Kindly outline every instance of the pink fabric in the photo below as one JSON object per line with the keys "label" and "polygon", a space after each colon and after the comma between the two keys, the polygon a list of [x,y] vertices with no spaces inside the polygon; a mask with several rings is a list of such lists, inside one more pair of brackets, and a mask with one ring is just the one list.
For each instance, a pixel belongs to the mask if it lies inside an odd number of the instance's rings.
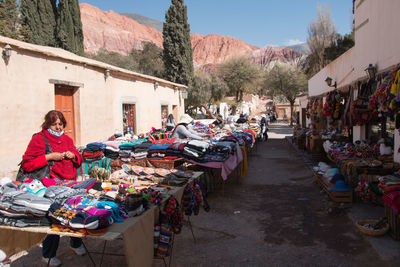
{"label": "pink fabric", "polygon": [[105,146],[109,146],[112,147],[116,149],[119,149],[119,145],[123,144],[121,143],[123,142],[111,141],[107,141],[103,143],[107,145]]}
{"label": "pink fabric", "polygon": [[201,163],[190,160],[188,160],[188,161],[200,166],[203,166],[213,168],[220,168],[221,170],[221,176],[223,180],[227,180],[228,176],[238,165],[243,159],[242,151],[241,150],[238,144],[237,146],[236,153],[232,155],[224,162],[215,162]]}
{"label": "pink fabric", "polygon": [[392,191],[392,192],[384,194],[382,197],[382,198],[387,205],[391,208],[392,208],[396,215],[397,213],[397,216],[400,212],[400,192],[398,191]]}

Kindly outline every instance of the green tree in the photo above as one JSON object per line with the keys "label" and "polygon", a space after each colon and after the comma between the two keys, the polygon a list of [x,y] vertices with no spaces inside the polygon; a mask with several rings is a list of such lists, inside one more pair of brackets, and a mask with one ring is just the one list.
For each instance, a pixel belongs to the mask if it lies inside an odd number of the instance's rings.
{"label": "green tree", "polygon": [[337,34],[335,41],[328,47],[324,49],[324,56],[327,60],[332,61],[339,57],[341,55],[354,46],[355,42],[354,41],[354,34],[352,33],[341,36],[343,35]]}
{"label": "green tree", "polygon": [[302,93],[307,91],[307,79],[305,75],[299,66],[295,65],[284,64],[284,65],[277,64],[267,72],[265,81],[265,85],[270,95],[279,99],[285,100],[290,103],[290,115],[291,113],[290,125],[293,125],[293,109],[295,102],[296,98]]}
{"label": "green tree", "polygon": [[57,46],[57,42],[55,37],[56,19],[57,8],[56,5],[56,0],[21,0],[21,22],[22,26],[26,27],[27,31],[22,32],[22,34],[25,38],[26,41],[31,43],[48,46]]}
{"label": "green tree", "polygon": [[135,71],[145,74],[158,77],[163,78],[164,70],[164,63],[162,57],[163,49],[151,42],[143,42],[143,50],[132,50],[130,54],[131,59],[137,62],[138,66]]}
{"label": "green tree", "polygon": [[318,72],[330,62],[324,55],[325,49],[333,44],[336,38],[336,33],[334,24],[331,18],[329,6],[318,6],[317,17],[309,26],[308,29],[308,36],[307,43],[310,50],[310,54],[307,59],[306,74],[312,76]]}
{"label": "green tree", "polygon": [[215,118],[211,111],[209,109],[209,104],[215,104],[224,98],[229,89],[226,83],[217,76],[216,75],[198,71],[195,74],[193,83],[191,89],[188,94],[188,98],[185,102],[186,108],[186,113],[193,113],[199,107],[201,111],[205,110],[205,111],[210,118]]}
{"label": "green tree", "polygon": [[165,67],[165,78],[173,82],[174,82],[190,86],[192,82],[194,75],[192,49],[190,37],[190,26],[187,22],[187,8],[183,0],[172,0],[172,3],[167,12],[165,17],[166,21],[163,26],[163,49],[164,47],[163,59]]}
{"label": "green tree", "polygon": [[0,0],[0,35],[16,39],[18,39],[19,36],[18,31],[18,17],[19,13],[17,1],[15,0]]}
{"label": "green tree", "polygon": [[235,96],[236,102],[241,102],[243,99],[243,93],[257,93],[260,89],[259,85],[262,78],[262,70],[260,66],[254,63],[249,59],[245,57],[239,57],[230,59],[220,65],[217,70],[218,76],[224,80],[228,86],[230,90],[229,95]]}
{"label": "green tree", "polygon": [[137,72],[139,70],[139,66],[138,62],[136,62],[134,58],[130,56],[125,56],[115,52],[111,52],[104,49],[100,49],[96,55],[88,55],[88,57],[93,59],[99,61],[112,65],[129,70]]}
{"label": "green tree", "polygon": [[57,21],[56,32],[56,36],[59,46],[64,49],[72,52],[79,55],[84,55],[83,40],[83,36],[79,5],[78,0],[59,0]]}

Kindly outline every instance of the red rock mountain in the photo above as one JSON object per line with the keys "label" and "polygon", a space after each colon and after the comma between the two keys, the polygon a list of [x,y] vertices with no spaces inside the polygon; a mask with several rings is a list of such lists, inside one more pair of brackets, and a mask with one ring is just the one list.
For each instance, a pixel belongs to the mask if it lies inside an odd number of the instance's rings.
{"label": "red rock mountain", "polygon": [[163,37],[161,33],[152,27],[140,24],[134,20],[122,15],[116,13],[112,11],[103,11],[95,7],[85,3],[81,3],[80,6],[82,27],[84,38],[84,51],[90,54],[96,54],[99,50],[103,48],[109,51],[117,52],[126,55],[133,49],[142,49],[142,41],[149,41],[154,43],[158,46],[162,47],[162,43]]}
{"label": "red rock mountain", "polygon": [[[95,54],[102,48],[111,51],[126,55],[133,49],[142,49],[142,41],[150,41],[162,48],[163,35],[154,28],[141,24],[130,18],[111,11],[104,11],[83,2],[80,6],[83,33],[84,35],[84,48],[86,53]],[[245,55],[253,57],[255,61],[261,64],[277,60],[286,62],[301,55],[289,48],[269,47],[259,48],[232,37],[212,34],[206,35],[195,34],[191,34],[191,39],[193,50],[193,57],[196,66],[206,69],[211,69],[216,65],[221,63],[230,58]]]}
{"label": "red rock mountain", "polygon": [[298,52],[292,49],[288,48],[276,47],[271,46],[267,46],[252,52],[252,57],[254,61],[260,65],[265,66],[272,62],[273,61],[279,61],[285,63],[292,61],[294,61],[292,60],[301,56]]}

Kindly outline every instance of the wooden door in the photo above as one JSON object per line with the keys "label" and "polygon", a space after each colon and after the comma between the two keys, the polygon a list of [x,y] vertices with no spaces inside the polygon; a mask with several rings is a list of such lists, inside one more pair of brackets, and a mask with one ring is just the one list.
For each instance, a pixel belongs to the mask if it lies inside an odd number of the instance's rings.
{"label": "wooden door", "polygon": [[67,124],[64,130],[65,134],[72,138],[75,143],[75,123],[74,100],[74,96],[75,88],[67,86],[60,85],[56,85],[55,90],[55,109],[62,112],[67,122]]}
{"label": "wooden door", "polygon": [[302,108],[302,114],[301,123],[302,125],[300,126],[305,127],[306,127],[306,109],[304,108]]}
{"label": "wooden door", "polygon": [[178,115],[178,107],[177,105],[173,105],[172,108],[172,113],[174,117],[175,121],[178,121],[179,120]]}

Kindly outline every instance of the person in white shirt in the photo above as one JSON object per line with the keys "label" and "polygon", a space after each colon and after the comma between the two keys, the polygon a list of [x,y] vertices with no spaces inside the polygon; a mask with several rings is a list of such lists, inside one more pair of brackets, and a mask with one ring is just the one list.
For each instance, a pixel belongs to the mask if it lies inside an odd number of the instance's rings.
{"label": "person in white shirt", "polygon": [[174,138],[185,139],[187,138],[197,140],[201,140],[204,138],[187,126],[194,120],[187,114],[183,114],[180,119],[177,125],[176,125],[174,129],[171,137]]}

